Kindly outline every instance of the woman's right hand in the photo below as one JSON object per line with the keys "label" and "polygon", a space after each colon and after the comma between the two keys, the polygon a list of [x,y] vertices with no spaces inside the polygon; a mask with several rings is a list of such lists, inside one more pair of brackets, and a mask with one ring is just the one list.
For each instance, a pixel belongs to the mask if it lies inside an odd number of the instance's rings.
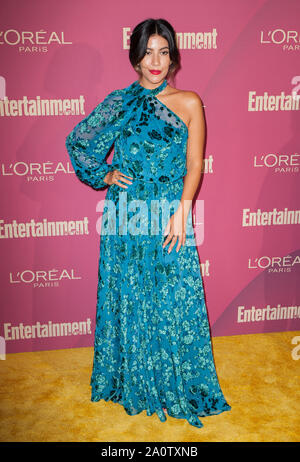
{"label": "woman's right hand", "polygon": [[132,181],[125,179],[128,178],[132,178],[133,180],[133,177],[128,176],[124,174],[118,170],[114,170],[112,171],[107,173],[103,180],[103,181],[109,185],[116,184],[124,189],[125,189],[129,188],[122,183],[121,184],[121,180],[126,183],[128,184],[132,184]]}

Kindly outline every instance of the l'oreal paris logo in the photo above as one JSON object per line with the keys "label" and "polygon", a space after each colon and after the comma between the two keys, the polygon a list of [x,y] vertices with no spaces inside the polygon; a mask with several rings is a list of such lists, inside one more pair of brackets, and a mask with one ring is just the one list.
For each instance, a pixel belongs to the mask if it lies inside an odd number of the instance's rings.
{"label": "l'oreal paris logo", "polygon": [[278,29],[273,30],[263,31],[260,32],[260,44],[264,44],[283,45],[283,49],[287,51],[294,51],[299,50],[299,45],[300,41],[299,32],[291,30]]}
{"label": "l'oreal paris logo", "polygon": [[18,271],[9,273],[9,280],[10,284],[31,284],[33,288],[58,287],[60,282],[67,280],[73,280],[82,279],[81,276],[77,276],[74,269],[69,269],[63,268],[61,269],[55,269],[37,270],[25,269]]}
{"label": "l'oreal paris logo", "polygon": [[248,263],[248,269],[254,269],[267,270],[268,272],[275,273],[283,273],[290,272],[294,269],[297,269],[297,264],[300,264],[300,259],[299,255],[291,256],[292,255],[280,256],[270,256],[267,255],[253,258],[249,258]]}
{"label": "l'oreal paris logo", "polygon": [[300,155],[296,152],[292,153],[263,153],[254,156],[253,163],[254,168],[258,168],[262,167],[270,169],[273,169],[275,173],[298,173],[300,165]]}
{"label": "l'oreal paris logo", "polygon": [[64,36],[64,32],[48,31],[42,29],[39,31],[21,31],[14,29],[10,29],[6,30],[0,30],[0,45],[19,46],[19,51],[26,51],[27,46],[29,51],[33,46],[37,46],[41,47],[51,45],[52,43],[60,45],[72,44],[72,42],[66,42]]}
{"label": "l'oreal paris logo", "polygon": [[26,177],[27,182],[38,182],[53,181],[55,176],[60,173],[65,174],[70,174],[74,173],[72,166],[69,162],[64,163],[59,161],[55,162],[50,161],[48,162],[29,162],[18,161],[16,162],[12,162],[8,164],[4,163],[0,164],[0,176],[6,177],[11,176]]}

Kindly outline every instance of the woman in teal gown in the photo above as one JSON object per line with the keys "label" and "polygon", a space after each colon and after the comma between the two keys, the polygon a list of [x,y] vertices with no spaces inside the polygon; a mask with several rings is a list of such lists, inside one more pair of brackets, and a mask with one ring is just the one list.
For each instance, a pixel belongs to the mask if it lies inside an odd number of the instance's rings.
{"label": "woman in teal gown", "polygon": [[[132,416],[146,410],[148,417],[155,412],[163,423],[167,419],[164,408],[169,416],[186,420],[195,427],[204,426],[198,417],[216,414],[230,410],[219,384],[215,368],[198,254],[192,226],[186,244],[168,254],[168,246],[163,247],[165,226],[168,221],[166,210],[171,213],[178,207],[183,188],[183,177],[187,174],[186,159],[188,127],[179,117],[156,97],[167,85],[166,78],[155,89],[146,88],[137,80],[125,88],[115,90],[108,94],[85,119],[78,123],[66,139],[66,146],[75,172],[80,180],[98,190],[108,187],[101,227],[93,369],[91,379],[92,401],[110,400],[123,406],[127,414]],[[107,173],[118,170],[132,179],[125,189],[114,183],[110,185],[103,181]],[[111,165],[104,160],[114,142],[114,154]]]}

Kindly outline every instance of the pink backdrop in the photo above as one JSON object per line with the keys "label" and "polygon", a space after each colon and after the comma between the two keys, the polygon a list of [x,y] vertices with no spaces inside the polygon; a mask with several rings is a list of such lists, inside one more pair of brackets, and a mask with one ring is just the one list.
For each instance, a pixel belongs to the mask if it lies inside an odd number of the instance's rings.
{"label": "pink backdrop", "polygon": [[[162,1],[152,0],[149,5],[131,1],[66,0],[43,2],[30,0],[25,3],[11,0],[1,3],[1,98],[1,132],[1,320],[1,335],[6,340],[6,352],[17,352],[92,346],[95,319],[100,236],[97,229],[101,215],[96,206],[108,191],[96,191],[79,181],[74,174],[65,146],[65,138],[72,128],[112,90],[125,87],[138,78],[128,59],[129,36],[135,25],[148,17],[165,18],[173,25],[178,35],[183,66],[175,81],[177,88],[196,91],[201,97],[205,106],[207,133],[203,177],[196,197],[204,207],[204,225],[195,225],[196,236],[205,236],[202,244],[198,246],[209,318],[213,337],[300,329],[299,291],[299,107],[282,106],[272,111],[276,96],[282,94],[288,100],[299,85],[299,30],[300,2],[288,0],[224,0]],[[83,220],[86,216],[88,234],[22,237],[22,225],[30,222]],[[32,110],[39,98],[60,106],[84,96],[84,115],[70,115],[49,110],[44,116]],[[294,217],[294,222],[251,224],[249,213],[269,212],[289,210]],[[8,235],[5,224],[19,223],[18,234]],[[18,102],[26,99],[32,103],[26,113]],[[265,106],[260,110],[256,98],[265,95]],[[183,35],[198,39],[193,44]],[[295,309],[276,310],[280,306]],[[78,331],[80,321],[84,330]]]}

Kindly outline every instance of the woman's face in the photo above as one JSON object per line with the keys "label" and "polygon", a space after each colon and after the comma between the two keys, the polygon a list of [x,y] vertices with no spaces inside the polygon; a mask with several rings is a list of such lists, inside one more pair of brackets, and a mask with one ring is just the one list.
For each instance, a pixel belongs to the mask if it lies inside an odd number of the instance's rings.
{"label": "woman's face", "polygon": [[[147,45],[146,54],[140,62],[140,72],[142,73],[142,77],[152,83],[156,83],[159,82],[167,76],[171,62],[170,58],[168,41],[164,38],[160,36],[155,34],[155,35],[150,36]],[[156,74],[150,72],[154,70],[162,71]]]}

